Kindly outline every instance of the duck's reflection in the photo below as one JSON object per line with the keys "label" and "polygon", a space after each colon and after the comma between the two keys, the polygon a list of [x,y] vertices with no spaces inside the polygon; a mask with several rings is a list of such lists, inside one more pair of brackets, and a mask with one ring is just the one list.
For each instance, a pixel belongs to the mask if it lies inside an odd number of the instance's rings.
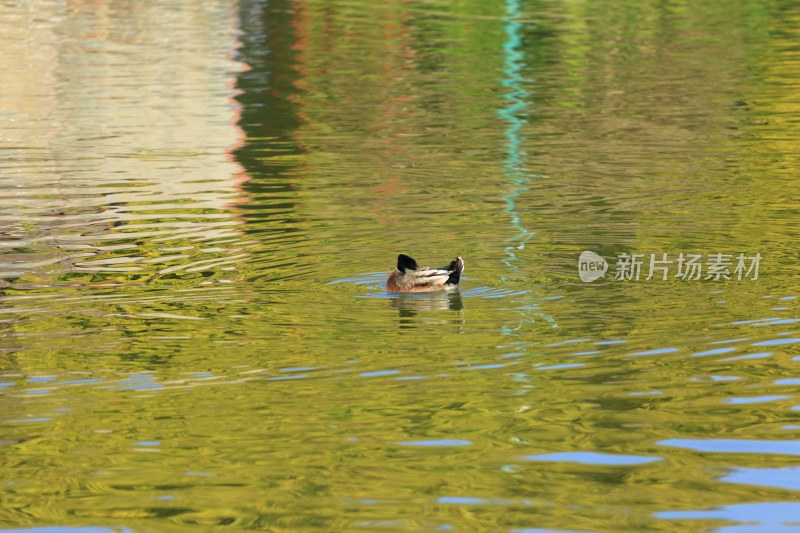
{"label": "duck's reflection", "polygon": [[[390,305],[399,310],[400,323],[401,327],[413,327],[421,320],[427,323],[433,322],[442,323],[462,322],[463,301],[460,292],[456,291],[445,291],[433,293],[399,294],[395,297],[389,299]],[[442,314],[418,313],[428,311],[449,311],[458,311],[455,315],[448,313]]]}
{"label": "duck's reflection", "polygon": [[421,311],[450,310],[459,311],[463,309],[463,302],[459,291],[443,291],[434,293],[398,294],[396,298],[390,298],[391,305],[400,311],[400,316],[404,316],[404,313],[411,313],[411,317],[417,311]]}

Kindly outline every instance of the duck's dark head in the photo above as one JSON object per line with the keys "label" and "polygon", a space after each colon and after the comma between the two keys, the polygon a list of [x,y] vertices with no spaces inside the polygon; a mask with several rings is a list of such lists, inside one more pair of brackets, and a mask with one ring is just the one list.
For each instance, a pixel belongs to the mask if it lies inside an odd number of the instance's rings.
{"label": "duck's dark head", "polygon": [[403,254],[399,254],[397,262],[397,270],[402,273],[405,274],[407,270],[417,270],[418,266],[415,260],[409,256]]}

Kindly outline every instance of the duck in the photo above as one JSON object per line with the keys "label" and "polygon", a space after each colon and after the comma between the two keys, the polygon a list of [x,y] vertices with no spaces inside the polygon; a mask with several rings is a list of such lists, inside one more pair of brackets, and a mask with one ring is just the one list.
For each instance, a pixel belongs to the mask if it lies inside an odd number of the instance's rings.
{"label": "duck", "polygon": [[388,279],[386,285],[387,291],[400,293],[417,292],[430,292],[457,288],[464,269],[464,261],[461,257],[457,257],[446,266],[439,268],[419,268],[416,261],[408,255],[399,254],[397,260],[397,266]]}

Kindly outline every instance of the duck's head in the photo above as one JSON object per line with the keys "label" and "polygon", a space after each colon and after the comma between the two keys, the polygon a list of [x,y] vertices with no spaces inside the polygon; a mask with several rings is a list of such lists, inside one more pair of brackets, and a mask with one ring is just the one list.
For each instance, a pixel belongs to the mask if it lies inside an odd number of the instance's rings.
{"label": "duck's head", "polygon": [[455,271],[461,273],[464,271],[465,265],[463,258],[459,256],[449,264],[448,269],[450,271]]}
{"label": "duck's head", "polygon": [[405,274],[407,270],[416,270],[419,268],[415,260],[409,256],[403,254],[399,254],[397,261],[397,269],[401,274]]}

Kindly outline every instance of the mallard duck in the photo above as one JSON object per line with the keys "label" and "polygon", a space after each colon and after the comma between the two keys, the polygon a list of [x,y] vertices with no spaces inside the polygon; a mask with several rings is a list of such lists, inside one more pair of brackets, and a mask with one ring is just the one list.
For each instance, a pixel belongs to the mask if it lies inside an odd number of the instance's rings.
{"label": "mallard duck", "polygon": [[434,269],[425,267],[420,269],[414,259],[401,253],[397,260],[397,267],[387,281],[386,287],[389,292],[428,292],[451,289],[457,287],[460,280],[460,276],[464,269],[464,262],[462,258],[458,257],[445,267]]}

